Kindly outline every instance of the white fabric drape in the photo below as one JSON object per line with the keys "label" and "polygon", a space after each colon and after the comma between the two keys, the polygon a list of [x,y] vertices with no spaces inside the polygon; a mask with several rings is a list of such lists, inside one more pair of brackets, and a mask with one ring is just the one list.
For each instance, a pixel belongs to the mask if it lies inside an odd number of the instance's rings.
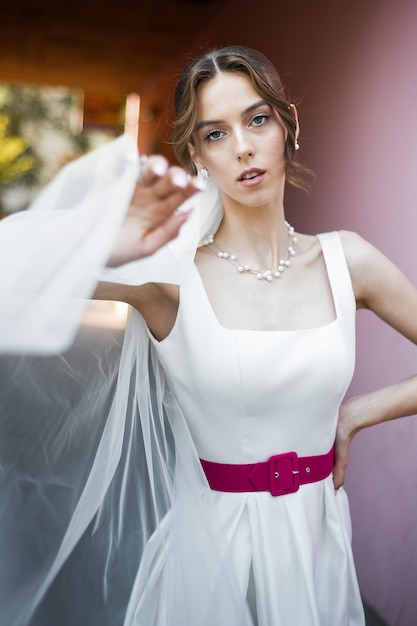
{"label": "white fabric drape", "polygon": [[111,271],[103,267],[129,203],[139,168],[136,146],[126,135],[66,166],[28,210],[0,222],[0,476],[0,626],[112,625],[171,626],[225,624],[239,626],[247,625],[245,608],[222,529],[183,416],[167,386],[140,314],[131,310],[124,336],[79,328],[80,318],[99,278],[133,285],[155,280],[181,285],[184,268],[192,262],[198,242],[221,219],[221,207],[215,186],[187,202],[196,209],[178,239],[150,258]]}

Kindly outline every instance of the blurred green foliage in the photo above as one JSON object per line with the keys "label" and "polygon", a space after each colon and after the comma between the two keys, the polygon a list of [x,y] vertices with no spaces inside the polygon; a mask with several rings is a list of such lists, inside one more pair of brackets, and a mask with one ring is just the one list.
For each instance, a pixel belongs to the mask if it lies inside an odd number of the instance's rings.
{"label": "blurred green foliage", "polygon": [[0,114],[0,185],[7,184],[36,168],[36,159],[30,152],[26,143],[21,137],[11,135],[7,132],[10,124],[10,118],[5,114]]}
{"label": "blurred green foliage", "polygon": [[37,191],[50,180],[65,163],[88,151],[90,146],[89,137],[80,132],[73,132],[72,120],[77,107],[77,96],[68,89],[39,88],[28,86],[19,86],[0,83],[0,213],[7,214],[11,196],[16,196],[12,210],[25,208]]}

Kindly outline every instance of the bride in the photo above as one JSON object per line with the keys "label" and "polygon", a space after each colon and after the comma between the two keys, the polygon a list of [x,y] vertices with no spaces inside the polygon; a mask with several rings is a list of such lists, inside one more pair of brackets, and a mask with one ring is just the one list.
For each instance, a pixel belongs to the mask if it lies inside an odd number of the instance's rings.
{"label": "bride", "polygon": [[[263,54],[238,45],[202,53],[185,67],[177,84],[174,144],[180,168],[155,155],[140,165],[135,148],[126,136],[68,166],[26,214],[5,220],[0,229],[0,247],[13,270],[1,273],[3,295],[1,349],[16,354],[4,379],[1,399],[3,492],[0,509],[3,544],[14,564],[1,589],[6,624],[190,624],[363,626],[363,610],[352,556],[349,506],[343,483],[351,438],[364,427],[417,412],[417,376],[343,402],[355,365],[355,310],[366,307],[416,344],[417,291],[390,261],[356,233],[334,232],[311,236],[297,231],[286,221],[284,195],[287,183],[305,190],[308,171],[298,161],[300,130],[297,108],[287,100],[277,71]],[[76,328],[88,297],[127,302],[131,307],[122,347],[110,342],[105,351],[81,343]]]}

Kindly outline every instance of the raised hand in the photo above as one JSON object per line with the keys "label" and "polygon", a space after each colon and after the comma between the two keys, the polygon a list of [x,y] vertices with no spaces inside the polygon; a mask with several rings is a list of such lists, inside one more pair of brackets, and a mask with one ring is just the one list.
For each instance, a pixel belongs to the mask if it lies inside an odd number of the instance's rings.
{"label": "raised hand", "polygon": [[164,157],[157,155],[151,157],[142,165],[139,180],[135,188],[129,208],[107,265],[113,267],[151,255],[171,240],[177,236],[181,227],[188,218],[189,212],[177,212],[178,207],[195,193],[202,190],[202,183],[196,178],[190,178],[184,170],[176,166],[170,166]]}

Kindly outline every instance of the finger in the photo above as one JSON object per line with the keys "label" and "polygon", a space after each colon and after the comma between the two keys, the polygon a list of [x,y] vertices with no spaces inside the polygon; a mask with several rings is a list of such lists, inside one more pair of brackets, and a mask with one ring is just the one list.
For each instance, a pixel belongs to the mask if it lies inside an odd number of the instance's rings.
{"label": "finger", "polygon": [[182,226],[187,220],[191,212],[183,212],[181,213],[177,213],[172,215],[168,218],[160,225],[147,233],[142,242],[143,248],[144,255],[150,255],[152,254],[172,240],[177,237]]}
{"label": "finger", "polygon": [[344,444],[336,441],[335,454],[335,461],[333,471],[333,480],[334,486],[336,490],[340,488],[344,483],[346,471],[348,463],[349,449],[349,445],[346,443]]}
{"label": "finger", "polygon": [[[167,218],[171,214],[176,213],[184,203],[187,200],[196,193],[196,189],[187,185],[187,188],[183,189],[174,189],[162,199],[155,203],[154,208],[154,215],[159,214],[161,221]],[[185,209],[181,209],[182,212]]]}
{"label": "finger", "polygon": [[164,199],[178,191],[182,191],[185,198],[189,197],[195,193],[204,189],[204,183],[198,179],[190,177],[182,168],[175,166],[171,166],[166,174],[166,175],[155,181],[154,185],[152,187],[152,191],[159,199]]}
{"label": "finger", "polygon": [[138,179],[138,187],[145,188],[151,187],[153,192],[159,196],[157,197],[163,198],[177,189],[181,189],[188,190],[189,193],[194,193],[198,191],[202,191],[205,187],[204,182],[196,177],[191,177],[181,168],[177,166],[169,166],[168,162],[162,155],[153,155],[147,158],[142,162]]}
{"label": "finger", "polygon": [[[153,230],[162,224],[173,215],[179,212],[180,208],[189,197],[196,191],[187,187],[187,189],[174,190],[170,195],[163,199],[155,198],[154,194],[142,189],[141,191],[137,189],[132,199],[132,203],[128,213],[133,220],[139,220],[140,229],[146,232]],[[183,208],[180,212],[184,212]]]}
{"label": "finger", "polygon": [[148,158],[141,157],[141,161],[140,170],[138,178],[138,185],[148,186],[152,185],[163,176],[165,176],[168,171],[169,167],[168,161],[161,155],[153,155]]}
{"label": "finger", "polygon": [[146,230],[151,230],[162,222],[173,213],[188,199],[197,192],[201,191],[201,185],[199,180],[187,178],[186,184],[183,188],[183,179],[179,181],[180,187],[177,186],[177,182],[167,175],[162,179],[148,188],[139,183],[135,189],[132,199],[131,208],[132,212],[139,211],[143,222],[143,228]]}
{"label": "finger", "polygon": [[334,489],[337,490],[341,487],[343,486],[345,479],[345,475],[346,467],[342,467],[339,463],[336,463],[334,467],[333,474],[333,479]]}

